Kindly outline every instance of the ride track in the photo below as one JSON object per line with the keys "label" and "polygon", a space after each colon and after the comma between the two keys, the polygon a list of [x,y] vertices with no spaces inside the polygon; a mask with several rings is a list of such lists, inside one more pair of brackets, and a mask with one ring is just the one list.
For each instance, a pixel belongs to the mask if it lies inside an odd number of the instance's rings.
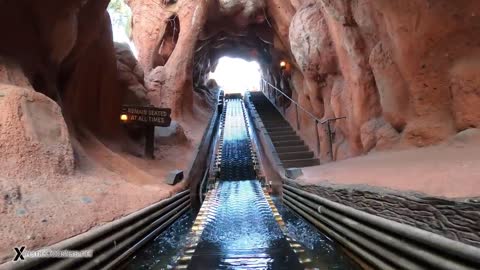
{"label": "ride track", "polygon": [[187,246],[182,250],[175,269],[307,269],[317,268],[318,262],[313,261],[304,247],[289,236],[286,230],[284,222],[267,190],[257,178],[254,161],[256,158],[248,130],[248,124],[245,107],[242,99],[238,98],[227,99],[223,125],[224,130],[222,135],[220,176],[217,182],[210,185],[214,187],[208,191],[206,198],[188,237]]}

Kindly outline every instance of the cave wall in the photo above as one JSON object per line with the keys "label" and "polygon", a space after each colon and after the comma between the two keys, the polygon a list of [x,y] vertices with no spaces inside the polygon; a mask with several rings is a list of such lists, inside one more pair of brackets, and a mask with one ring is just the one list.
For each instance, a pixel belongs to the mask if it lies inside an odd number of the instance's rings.
{"label": "cave wall", "polygon": [[127,0],[127,4],[132,8],[133,18],[132,26],[133,38],[139,52],[139,61],[145,69],[145,84],[147,91],[147,95],[152,105],[159,107],[167,107],[172,108],[172,117],[179,120],[186,114],[192,114],[193,100],[193,59],[196,42],[207,18],[208,1],[165,1]]}
{"label": "cave wall", "polygon": [[73,69],[66,75],[66,82],[64,86],[64,102],[65,110],[68,115],[76,125],[82,125],[102,135],[113,136],[119,131],[119,122],[118,117],[123,99],[124,92],[117,79],[117,62],[111,29],[111,25],[108,14],[102,14],[103,19],[99,22],[101,31],[95,39],[87,46],[78,59],[71,67]]}
{"label": "cave wall", "polygon": [[[190,1],[164,1],[128,0],[133,12],[133,36],[140,53],[140,62],[145,67],[147,92],[156,106],[173,106],[178,117],[185,108],[191,107],[192,78],[205,80],[205,75],[214,69],[219,56],[235,52],[239,57],[250,58],[240,52],[246,46],[261,52],[260,46],[237,40],[226,50],[219,50],[237,37],[250,41],[252,33],[269,45],[269,58],[267,62],[260,53],[255,56],[263,66],[264,77],[298,101],[302,106],[322,120],[346,116],[347,120],[338,120],[331,126],[335,131],[334,153],[338,160],[374,151],[408,147],[421,147],[439,143],[465,129],[480,126],[480,111],[474,106],[480,104],[478,75],[480,4],[475,0],[447,1],[413,0],[340,0]],[[313,121],[305,114],[300,113],[301,134],[314,150],[316,143]],[[327,133],[324,126],[319,125],[322,159],[329,160]],[[290,65],[286,81],[282,80],[278,65],[281,60],[288,60]],[[295,127],[294,107],[287,108],[287,116]],[[291,105],[286,100],[280,100],[280,104]],[[195,54],[195,50],[207,51]]]}
{"label": "cave wall", "polygon": [[[346,116],[347,120],[338,120],[334,126],[336,131],[334,150],[338,159],[364,154],[370,151],[409,147],[421,147],[439,143],[460,131],[480,126],[480,96],[478,76],[480,72],[479,66],[480,18],[480,2],[470,0],[450,1],[409,0],[405,1],[360,0],[320,0],[316,1],[290,1],[296,11],[289,24],[289,40],[295,66],[292,71],[291,78],[295,91],[294,95],[301,105],[322,119]],[[312,122],[304,115],[300,115],[304,128],[300,131],[311,147],[315,148],[314,128]],[[322,157],[328,161],[328,147],[325,129],[320,125]]]}
{"label": "cave wall", "polygon": [[0,57],[0,185],[1,189],[6,188],[4,179],[27,179],[42,176],[48,177],[58,174],[68,175],[74,172],[74,158],[68,130],[60,108],[55,102],[43,94],[33,90],[30,83],[17,63]]}
{"label": "cave wall", "polygon": [[[160,107],[172,107],[174,119],[193,114],[194,80],[206,81],[206,74],[214,69],[219,56],[237,51],[237,55],[258,60],[263,66],[264,76],[321,119],[346,116],[347,120],[338,120],[333,126],[335,133],[334,151],[337,160],[374,151],[408,147],[420,147],[439,143],[460,131],[480,126],[479,62],[480,52],[480,2],[473,0],[446,1],[416,0],[339,0],[189,1],[167,1],[127,0],[133,14],[133,38],[139,52],[139,62],[144,71],[145,79],[135,64],[130,66],[115,58],[124,56],[113,45],[110,20],[105,10],[109,0],[49,0],[40,2],[31,0],[0,1],[0,55],[18,62],[33,88],[58,102],[69,124],[82,125],[102,135],[115,135],[118,131],[118,109],[125,100],[125,89],[134,89],[134,99]],[[316,142],[313,121],[300,112],[301,134],[314,150]],[[319,126],[322,159],[328,160],[328,142],[324,126]],[[277,64],[282,60],[289,60],[289,72],[282,80]],[[296,126],[293,108],[288,101],[282,100],[292,125]],[[207,55],[198,52],[201,46],[207,46]],[[221,50],[227,39],[231,47]],[[262,45],[255,44],[256,40],[262,40]]]}
{"label": "cave wall", "polygon": [[62,108],[63,113],[70,127],[83,126],[102,136],[114,136],[118,130],[118,112],[120,108],[122,95],[118,89],[116,62],[110,20],[106,11],[109,0],[94,1],[90,0],[49,0],[43,1],[23,0],[15,1],[7,0],[0,2],[0,34],[2,38],[0,45],[0,56],[19,64],[22,70],[35,90],[46,95],[57,102]]}

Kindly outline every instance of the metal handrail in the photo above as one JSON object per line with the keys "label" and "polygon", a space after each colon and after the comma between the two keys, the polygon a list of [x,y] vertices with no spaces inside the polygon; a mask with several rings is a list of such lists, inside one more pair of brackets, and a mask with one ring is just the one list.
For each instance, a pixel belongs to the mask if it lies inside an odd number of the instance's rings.
{"label": "metal handrail", "polygon": [[[321,125],[327,124],[327,129],[329,140],[330,151],[329,152],[331,161],[334,161],[333,148],[333,132],[332,134],[330,123],[334,121],[347,118],[346,116],[326,119],[322,120],[318,118],[310,112],[304,108],[297,102],[291,98],[280,89],[275,86],[263,78],[261,78],[262,81],[289,100],[295,105],[296,115],[297,130],[300,130],[300,124],[298,112],[298,107],[311,118],[315,123],[315,127],[317,143],[317,151],[320,156],[320,137],[318,133],[318,124],[323,124]],[[285,118],[286,108],[287,107],[283,106],[283,114]],[[276,100],[276,94],[274,104],[277,108]],[[265,91],[265,85],[262,90]],[[270,96],[269,92],[267,96]]]}
{"label": "metal handrail", "polygon": [[297,102],[291,98],[281,90],[273,85],[269,82],[262,78],[262,80],[270,86],[274,88],[274,90],[275,90],[284,96],[292,102],[297,106],[303,111],[308,114],[311,118],[317,121],[318,123],[323,124],[327,123],[328,121],[332,121],[337,120],[344,119],[348,118],[346,116],[342,117],[331,118],[323,120],[320,119],[315,116],[310,112],[304,108]]}
{"label": "metal handrail", "polygon": [[311,113],[304,108],[286,94],[278,88],[274,86],[274,85],[262,78],[262,81],[266,83],[267,84],[272,87],[281,94],[288,99],[302,110],[306,113],[313,119],[319,122],[320,123],[322,123],[322,120],[316,117]]}

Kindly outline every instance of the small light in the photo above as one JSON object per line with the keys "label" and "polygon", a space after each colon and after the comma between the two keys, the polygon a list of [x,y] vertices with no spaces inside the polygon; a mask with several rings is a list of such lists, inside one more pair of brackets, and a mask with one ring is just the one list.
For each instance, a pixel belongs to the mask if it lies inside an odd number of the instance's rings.
{"label": "small light", "polygon": [[285,61],[281,61],[280,63],[280,67],[285,68],[287,64]]}
{"label": "small light", "polygon": [[121,121],[127,121],[128,120],[128,116],[126,114],[122,114],[120,117]]}

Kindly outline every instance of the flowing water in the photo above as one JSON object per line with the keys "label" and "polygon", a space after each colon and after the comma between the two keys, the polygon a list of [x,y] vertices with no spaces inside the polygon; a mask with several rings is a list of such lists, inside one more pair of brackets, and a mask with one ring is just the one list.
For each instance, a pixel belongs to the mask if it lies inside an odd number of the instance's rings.
{"label": "flowing water", "polygon": [[[250,141],[245,122],[243,101],[239,99],[228,99],[227,104],[220,181],[208,198],[208,208],[203,230],[197,240],[188,229],[193,223],[192,214],[187,214],[154,240],[154,243],[139,251],[124,269],[170,269],[174,264],[174,260],[185,254],[183,246],[195,244],[194,252],[182,267],[192,269],[360,269],[343,251],[339,246],[282,204],[280,200],[274,199],[275,204],[269,204],[267,197],[259,181],[255,179],[255,174],[249,145]],[[274,214],[277,208],[283,219],[283,224]],[[175,266],[181,268],[180,263]]]}

